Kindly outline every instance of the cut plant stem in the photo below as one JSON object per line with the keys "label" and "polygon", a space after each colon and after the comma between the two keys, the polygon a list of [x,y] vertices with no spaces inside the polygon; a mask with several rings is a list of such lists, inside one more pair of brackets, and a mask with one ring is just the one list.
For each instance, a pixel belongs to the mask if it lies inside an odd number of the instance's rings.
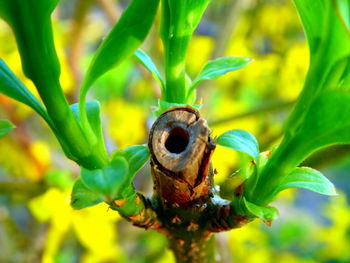
{"label": "cut plant stem", "polygon": [[148,199],[143,197],[140,193],[136,193],[125,199],[109,202],[112,209],[117,211],[125,218],[136,226],[146,229],[154,229],[168,237],[170,247],[173,252],[178,263],[202,263],[215,261],[215,240],[212,234],[240,227],[251,221],[251,219],[237,214],[238,209],[229,201],[221,199],[214,191],[213,182],[214,173],[211,164],[211,156],[215,148],[206,121],[200,117],[198,111],[188,105],[184,107],[173,107],[158,117],[153,125],[150,133],[148,145],[151,153],[151,170],[154,183],[154,195]]}
{"label": "cut plant stem", "polygon": [[236,215],[229,202],[221,199],[215,195],[213,185],[213,170],[211,166],[211,156],[215,148],[206,122],[193,107],[172,107],[158,118],[151,129],[149,140],[149,145],[151,156],[151,168],[155,191],[153,199],[154,208],[159,222],[154,228],[161,232],[166,234],[170,242],[170,248],[174,251],[177,262],[214,262],[213,246],[208,242],[213,242],[212,233],[223,231],[237,227],[247,222],[245,218]]}

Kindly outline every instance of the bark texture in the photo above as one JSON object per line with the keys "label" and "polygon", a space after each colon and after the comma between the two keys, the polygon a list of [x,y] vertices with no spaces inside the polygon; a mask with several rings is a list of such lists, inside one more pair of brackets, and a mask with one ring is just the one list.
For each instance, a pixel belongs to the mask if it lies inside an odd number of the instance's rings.
{"label": "bark texture", "polygon": [[164,234],[168,237],[170,247],[174,252],[177,262],[199,263],[214,262],[215,255],[214,251],[215,243],[213,233],[224,231],[242,226],[248,222],[247,218],[237,215],[235,210],[230,201],[221,199],[215,192],[213,181],[214,174],[211,163],[211,157],[216,145],[211,137],[206,120],[200,117],[198,111],[191,107],[173,107],[159,117],[155,122],[150,132],[148,145],[151,153],[151,169],[154,185],[154,194],[152,198],[148,199],[139,194],[133,201],[123,200],[115,201],[111,206],[123,215],[123,203],[133,202],[140,207],[140,213],[136,215],[125,215],[126,219],[138,226],[146,229],[153,228]]}

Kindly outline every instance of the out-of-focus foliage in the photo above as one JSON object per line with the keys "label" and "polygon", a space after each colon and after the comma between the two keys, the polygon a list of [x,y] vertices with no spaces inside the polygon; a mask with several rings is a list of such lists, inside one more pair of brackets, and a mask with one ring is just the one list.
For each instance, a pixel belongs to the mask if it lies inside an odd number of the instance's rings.
{"label": "out-of-focus foliage", "polygon": [[[79,172],[78,168],[64,157],[57,142],[47,127],[30,108],[0,96],[0,118],[9,120],[17,127],[0,140],[0,262],[141,262],[174,262],[174,258],[168,250],[165,237],[155,232],[139,230],[120,218],[104,204],[83,210],[73,211],[69,204],[72,184]],[[186,69],[191,78],[195,78],[207,60],[223,56],[235,56],[250,57],[255,59],[249,66],[215,80],[206,82],[198,89],[197,102],[203,104],[201,113],[209,122],[214,137],[232,129],[244,129],[257,136],[261,152],[270,149],[279,142],[282,132],[282,124],[302,87],[308,66],[308,50],[295,9],[290,1],[284,0],[213,0],[190,43]],[[236,262],[259,263],[284,262],[289,263],[350,262],[350,211],[349,200],[350,188],[348,172],[350,168],[349,147],[337,146],[311,156],[303,165],[315,167],[330,178],[338,190],[338,196],[330,198],[302,190],[287,190],[282,193],[276,203],[281,215],[270,228],[259,222],[217,236],[218,262]],[[135,59],[131,58],[97,80],[90,96],[101,101],[102,120],[108,151],[146,142],[148,129],[154,118],[151,111],[160,95],[160,88],[149,72],[139,65]],[[62,0],[54,14],[53,29],[62,72],[60,82],[71,103],[77,102],[79,84],[103,35],[110,29],[115,20],[129,1],[81,0]],[[220,186],[224,197],[230,197],[239,177],[233,175],[240,166],[239,155],[224,147],[217,147],[213,159],[213,165],[217,172],[215,179]],[[0,55],[20,80],[36,96],[32,83],[24,77],[12,32],[5,23],[0,22]],[[162,75],[162,45],[156,33],[158,27],[153,27],[142,48],[150,55]],[[152,186],[149,169],[142,169],[140,175],[135,178],[135,188],[151,194]],[[112,4],[113,8],[106,8],[106,4]]]}

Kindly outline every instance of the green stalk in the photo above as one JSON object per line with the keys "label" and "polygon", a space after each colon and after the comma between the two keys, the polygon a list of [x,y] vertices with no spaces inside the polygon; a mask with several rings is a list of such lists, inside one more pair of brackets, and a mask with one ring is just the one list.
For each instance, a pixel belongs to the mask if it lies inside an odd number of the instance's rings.
{"label": "green stalk", "polygon": [[[285,177],[286,176],[310,154],[306,151],[304,147],[300,147],[300,142],[298,137],[296,136],[290,140],[285,137],[282,142],[278,148],[272,155],[266,165],[262,170],[259,176],[257,183],[254,188],[251,192],[251,194],[247,196],[247,199],[255,204],[263,206],[268,204],[273,201],[275,195],[275,191]],[[297,144],[299,147],[293,147]]]}
{"label": "green stalk", "polygon": [[59,81],[60,75],[60,66],[54,43],[51,21],[51,14],[58,3],[58,0],[37,0],[35,4],[28,0],[11,0],[13,1],[0,0],[0,17],[6,21],[12,28],[16,39],[21,58],[23,70],[26,76],[33,81],[46,108],[54,127],[54,132],[68,156],[73,160],[84,166],[93,168],[101,166],[108,161],[108,155],[98,152],[92,152],[92,145],[69,106],[62,89]]}
{"label": "green stalk", "polygon": [[186,77],[185,64],[188,48],[191,36],[187,36],[180,39],[169,39],[168,46],[165,50],[165,61],[166,69],[165,67],[166,85],[166,91],[165,96],[163,99],[169,102],[180,103],[186,103],[186,96],[187,98],[185,75]]}
{"label": "green stalk", "polygon": [[162,6],[161,15],[162,19],[161,23],[160,34],[164,46],[165,66],[166,86],[165,91],[162,95],[162,100],[173,103],[179,103],[184,104],[188,103],[187,99],[186,74],[186,58],[189,45],[193,32],[198,25],[203,14],[210,0],[185,0],[181,1],[173,0],[162,0]]}

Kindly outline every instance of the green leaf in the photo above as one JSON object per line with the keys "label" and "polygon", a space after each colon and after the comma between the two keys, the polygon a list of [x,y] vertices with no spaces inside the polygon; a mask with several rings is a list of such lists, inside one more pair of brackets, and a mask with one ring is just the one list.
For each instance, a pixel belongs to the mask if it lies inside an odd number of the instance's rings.
{"label": "green leaf", "polygon": [[296,154],[303,158],[317,150],[324,147],[337,144],[350,144],[350,94],[346,92],[336,91],[325,91],[318,96],[310,107],[300,128],[294,139],[294,145],[290,147],[298,147],[300,148]]}
{"label": "green leaf", "polygon": [[[328,21],[329,11],[330,5],[330,1],[314,0],[293,0],[296,7],[304,28],[305,33],[307,37],[310,49],[313,52],[318,48],[320,43],[316,42],[322,39],[326,33],[327,34],[325,27],[324,27]],[[322,26],[319,26],[321,22]]]}
{"label": "green leaf", "polygon": [[259,206],[252,203],[243,198],[243,201],[244,205],[248,212],[259,218],[264,220],[265,221],[271,221],[277,218],[279,214],[277,209],[275,207],[267,206]]}
{"label": "green leaf", "polygon": [[85,186],[80,177],[74,184],[72,192],[71,205],[74,209],[80,209],[88,207],[95,205],[104,201],[105,199],[103,195],[97,194]]}
{"label": "green leaf", "polygon": [[350,93],[334,90],[332,91],[324,91],[314,100],[312,104],[306,112],[302,122],[293,137],[285,137],[280,145],[272,155],[268,162],[261,172],[259,176],[258,182],[252,195],[249,199],[255,203],[264,204],[271,202],[275,196],[274,192],[280,185],[289,173],[312,153],[320,149],[331,145],[342,144],[350,144]]}
{"label": "green leaf", "polygon": [[123,14],[118,22],[107,36],[98,49],[93,59],[85,76],[80,92],[79,104],[81,117],[81,122],[86,134],[89,138],[93,137],[93,133],[87,119],[85,105],[86,94],[90,87],[100,76],[119,64],[134,53],[144,40],[147,35],[155,16],[159,2],[159,0],[151,0],[147,1],[141,0],[133,0]]}
{"label": "green leaf", "polygon": [[344,26],[347,30],[350,35],[350,4],[349,0],[332,0],[332,3],[336,9],[337,13],[337,14],[342,21],[342,22]]}
{"label": "green leaf", "polygon": [[50,18],[52,12],[60,0],[36,0],[34,5],[31,0],[0,0],[0,17],[4,19],[11,27],[15,35],[22,62],[23,70],[27,77],[31,79],[38,88],[41,94],[50,92],[52,93],[59,80],[60,68],[58,58],[55,50],[52,30]]}
{"label": "green leaf", "polygon": [[[288,136],[293,136],[298,129],[308,108],[316,97],[320,93],[324,90],[341,88],[349,72],[350,56],[350,35],[343,21],[340,17],[336,7],[332,5],[332,1],[316,0],[294,0],[297,10],[299,14],[308,40],[310,52],[310,65],[304,87],[296,105],[288,120],[285,130]],[[350,5],[348,1],[342,1],[342,10],[346,11]]]}
{"label": "green leaf", "polygon": [[258,143],[255,137],[247,131],[241,130],[235,129],[237,130],[231,130],[226,132],[218,137],[216,143],[219,145],[226,147],[248,154],[251,158],[257,162],[259,161],[259,148]]}
{"label": "green leaf", "polygon": [[150,155],[148,147],[145,145],[136,145],[128,147],[122,151],[117,150],[113,153],[112,158],[116,158],[118,156],[122,156],[127,160],[129,168],[129,170],[127,178],[120,187],[127,190],[123,192],[123,196],[128,196],[130,192],[132,185],[132,181],[133,181],[136,174],[145,164],[149,158]]}
{"label": "green leaf", "polygon": [[13,73],[7,66],[4,61],[0,58],[0,93],[1,93],[13,99],[23,103],[30,107],[34,110],[42,117],[43,117],[50,126],[53,127],[52,122],[46,111],[42,105],[34,96],[22,83]]}
{"label": "green leaf", "polygon": [[[47,110],[47,113],[30,93],[24,87],[19,87],[15,90],[9,91],[9,89],[13,89],[13,85],[7,87],[7,92],[16,99],[34,108],[48,123],[63,147],[68,157],[74,160],[76,156],[83,156],[88,150],[88,143],[86,142],[79,125],[75,120],[70,110],[59,81],[60,73],[60,67],[54,44],[51,20],[51,14],[60,0],[36,0],[35,3],[31,0],[0,0],[0,17],[8,23],[14,32],[22,63],[22,67],[25,75],[33,81]],[[12,77],[12,82],[15,81]]]}
{"label": "green leaf", "polygon": [[129,165],[129,176],[133,179],[135,174],[143,167],[149,158],[150,154],[148,147],[145,145],[135,145],[133,146],[128,147],[122,152],[124,152],[124,156],[126,159]]}
{"label": "green leaf", "polygon": [[[57,138],[63,149],[67,157],[73,160],[75,159],[71,152],[71,148],[60,132],[58,130],[50,117],[45,109],[35,96],[31,93],[13,73],[7,66],[4,61],[0,59],[0,93],[5,95],[30,107],[35,111],[45,120],[52,130]],[[73,137],[73,134],[70,129],[69,135]],[[73,141],[77,144],[78,139]],[[65,119],[61,121],[68,121]],[[64,123],[67,124],[67,122]]]}
{"label": "green leaf", "polygon": [[4,136],[8,133],[13,129],[15,128],[15,124],[14,126],[10,121],[6,120],[1,120],[0,118],[0,138]]}
{"label": "green leaf", "polygon": [[85,186],[95,193],[101,194],[105,196],[106,198],[111,200],[116,199],[120,199],[122,191],[123,191],[122,187],[124,183],[128,178],[129,174],[128,173],[129,169],[128,164],[125,158],[121,156],[116,156],[110,163],[102,168],[103,169],[90,170],[83,168],[81,170],[81,179]]}
{"label": "green leaf", "polygon": [[138,49],[134,54],[138,61],[150,72],[153,77],[157,82],[161,88],[162,90],[164,93],[165,85],[164,81],[162,77],[152,60],[145,52],[140,49]]}
{"label": "green leaf", "polygon": [[[87,115],[90,125],[95,136],[96,140],[90,147],[94,149],[95,153],[102,155],[105,159],[109,157],[107,157],[107,153],[104,141],[103,131],[101,121],[100,114],[101,116],[100,109],[100,103],[97,101],[88,101],[87,104]],[[79,106],[77,102],[76,104],[71,105],[70,107],[76,119],[80,122]]]}
{"label": "green leaf", "polygon": [[120,19],[102,43],[98,49],[89,68],[82,85],[80,101],[83,101],[88,90],[95,80],[103,74],[120,63],[126,58],[134,53],[144,40],[147,35],[152,24],[156,13],[159,2],[159,0],[150,0],[146,1],[142,0],[133,0],[122,15]]}
{"label": "green leaf", "polygon": [[194,90],[202,81],[215,79],[227,73],[232,71],[237,70],[246,66],[252,62],[252,59],[247,57],[223,57],[213,60],[207,62],[201,70],[197,77],[194,80],[187,94],[191,94]]}
{"label": "green leaf", "polygon": [[337,195],[334,185],[320,172],[311,168],[305,167],[297,168],[287,175],[276,190],[275,194],[285,189],[290,188],[302,188],[310,190],[320,194],[329,195]]}

